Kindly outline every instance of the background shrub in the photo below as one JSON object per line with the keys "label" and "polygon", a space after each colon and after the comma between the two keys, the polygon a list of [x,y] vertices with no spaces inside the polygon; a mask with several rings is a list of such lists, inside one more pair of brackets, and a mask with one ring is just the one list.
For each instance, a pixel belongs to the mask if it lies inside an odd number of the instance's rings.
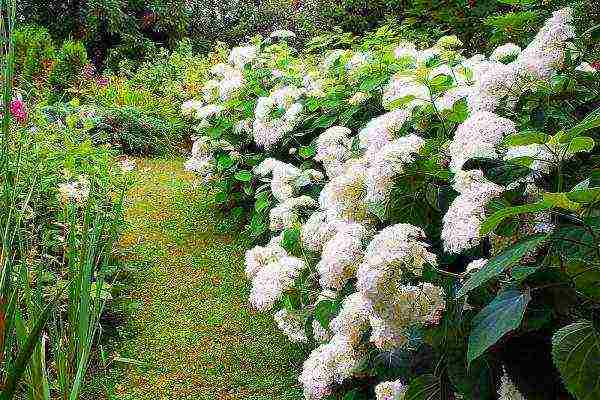
{"label": "background shrub", "polygon": [[53,88],[56,93],[61,93],[78,82],[85,66],[89,64],[87,53],[83,43],[78,41],[67,40],[62,45],[58,53],[56,62],[49,77],[49,83]]}

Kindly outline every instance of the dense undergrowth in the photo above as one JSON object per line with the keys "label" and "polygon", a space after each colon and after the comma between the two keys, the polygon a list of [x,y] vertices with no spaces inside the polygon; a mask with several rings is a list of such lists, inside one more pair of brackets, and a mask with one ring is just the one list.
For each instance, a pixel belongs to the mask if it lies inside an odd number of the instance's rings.
{"label": "dense undergrowth", "polygon": [[[353,1],[275,1],[242,7],[237,1],[211,2],[0,2],[3,70],[0,218],[0,399],[151,398],[296,398],[321,399],[600,399],[597,361],[599,354],[598,174],[600,11],[593,1]],[[283,344],[268,317],[273,309],[276,324],[292,343]],[[172,161],[132,161],[131,155],[168,157]],[[148,303],[138,310],[130,298]],[[240,268],[245,250],[245,283]]]}

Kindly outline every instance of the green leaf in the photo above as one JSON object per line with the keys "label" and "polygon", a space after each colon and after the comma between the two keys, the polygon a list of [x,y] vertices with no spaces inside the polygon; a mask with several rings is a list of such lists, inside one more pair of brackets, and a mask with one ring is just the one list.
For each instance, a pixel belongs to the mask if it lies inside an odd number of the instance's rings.
{"label": "green leaf", "polygon": [[527,253],[533,250],[548,239],[548,234],[539,234],[531,236],[512,245],[498,255],[489,260],[482,268],[474,273],[465,283],[457,294],[457,298],[464,296],[472,290],[479,287],[483,284],[496,277],[509,268],[516,265],[522,258]]}
{"label": "green leaf", "polygon": [[504,139],[504,144],[509,147],[516,146],[524,146],[534,144],[542,144],[546,143],[549,139],[548,135],[542,132],[530,130],[531,131],[524,131],[517,134],[511,135]]}
{"label": "green leaf", "polygon": [[340,304],[336,300],[332,299],[320,300],[315,307],[314,314],[316,320],[320,323],[323,328],[328,329],[330,322],[335,316],[339,312]]}
{"label": "green leaf", "polygon": [[244,182],[248,182],[252,180],[252,176],[253,176],[251,172],[246,170],[241,170],[237,172],[236,172],[234,176],[236,180]]}
{"label": "green leaf", "polygon": [[589,114],[581,121],[577,125],[570,129],[566,132],[568,136],[573,138],[578,136],[582,133],[589,130],[600,127],[600,107],[595,110]]}
{"label": "green leaf", "polygon": [[338,116],[337,114],[329,115],[325,114],[318,119],[315,126],[318,128],[328,128],[333,125],[333,123],[337,120]]}
{"label": "green leaf", "polygon": [[469,160],[464,164],[463,169],[466,170],[478,169],[482,170],[486,178],[495,183],[502,186],[506,186],[522,178],[527,176],[531,173],[531,169],[526,166],[510,161],[506,161],[493,159],[479,158],[474,158]]}
{"label": "green leaf", "polygon": [[600,200],[600,188],[592,188],[590,189],[586,189],[574,190],[570,192],[565,193],[566,197],[570,200],[577,203],[584,203],[591,204],[595,203]]}
{"label": "green leaf", "polygon": [[271,204],[271,202],[269,199],[268,193],[264,192],[258,196],[256,201],[255,204],[255,208],[256,212],[260,213],[269,208]]}
{"label": "green leaf", "polygon": [[583,152],[588,152],[592,151],[595,145],[594,139],[587,136],[575,137],[570,143],[569,142],[568,151],[572,153]]}
{"label": "green leaf", "polygon": [[290,252],[294,252],[294,250],[298,248],[300,244],[300,236],[301,232],[299,228],[287,228],[283,231],[283,235],[282,246],[286,251]]}
{"label": "green leaf", "polygon": [[442,393],[442,386],[439,378],[432,374],[425,374],[413,379],[410,383],[404,396],[404,400],[442,400],[441,391]]}
{"label": "green leaf", "polygon": [[551,203],[542,201],[543,202],[503,208],[490,215],[482,224],[480,228],[480,234],[484,236],[495,230],[505,219],[524,213],[531,213],[546,210],[553,207]]}
{"label": "green leaf", "polygon": [[557,331],[552,340],[552,353],[554,361],[568,390],[579,400],[594,400],[600,398],[600,374],[598,369],[600,357],[600,336],[590,321],[581,321],[567,326]]}
{"label": "green leaf", "polygon": [[485,352],[489,347],[493,345],[503,336],[519,327],[523,318],[527,305],[531,298],[530,293],[511,289],[502,292],[488,305],[475,316],[472,322],[472,329],[469,337],[469,341],[467,357],[469,363],[477,358]]}
{"label": "green leaf", "polygon": [[314,146],[301,146],[299,149],[298,153],[302,158],[307,159],[314,157],[316,153]]}
{"label": "green leaf", "polygon": [[218,156],[217,161],[218,166],[220,170],[225,170],[231,167],[234,163],[234,162],[230,155],[226,154],[225,154]]}
{"label": "green leaf", "polygon": [[228,201],[228,194],[225,192],[218,192],[215,196],[215,202],[218,204],[222,204]]}

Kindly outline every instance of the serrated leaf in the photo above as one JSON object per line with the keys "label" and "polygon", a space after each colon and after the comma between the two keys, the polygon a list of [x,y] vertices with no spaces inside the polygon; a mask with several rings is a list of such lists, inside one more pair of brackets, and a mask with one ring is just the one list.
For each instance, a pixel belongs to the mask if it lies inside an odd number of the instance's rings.
{"label": "serrated leaf", "polygon": [[304,159],[308,159],[315,156],[316,152],[314,146],[301,146],[299,149],[298,154]]}
{"label": "serrated leaf", "polygon": [[595,145],[594,139],[590,137],[586,136],[576,137],[570,142],[568,147],[568,151],[572,153],[583,152],[588,152],[592,151]]}
{"label": "serrated leaf", "polygon": [[244,182],[248,182],[252,180],[252,176],[253,176],[251,172],[246,170],[239,170],[241,171],[237,171],[234,176],[236,180]]}
{"label": "serrated leaf", "polygon": [[504,144],[509,147],[516,146],[524,146],[534,144],[543,144],[547,142],[549,138],[547,134],[537,131],[524,131],[517,134],[511,135],[504,139]]}
{"label": "serrated leaf", "polygon": [[579,400],[595,400],[600,398],[600,335],[594,328],[591,321],[581,321],[567,326],[557,331],[552,340],[552,353],[554,361],[568,390]]}
{"label": "serrated leaf", "polygon": [[577,211],[581,207],[578,203],[571,201],[566,193],[543,193],[542,196],[544,203],[550,204],[555,207],[562,208],[568,210]]}
{"label": "serrated leaf", "polygon": [[589,130],[600,127],[600,106],[585,117],[585,118],[572,128],[566,132],[569,138],[573,138],[578,136],[582,133]]}
{"label": "serrated leaf", "polygon": [[480,235],[484,236],[495,230],[505,219],[524,213],[528,213],[539,212],[553,207],[551,203],[541,201],[543,202],[503,208],[495,212],[484,220],[480,228]]}
{"label": "serrated leaf", "polygon": [[515,163],[511,161],[506,161],[493,159],[479,158],[474,158],[469,160],[464,164],[463,169],[466,170],[478,169],[483,171],[485,177],[495,183],[502,186],[506,186],[522,178],[527,176],[532,172],[531,169],[526,166]]}
{"label": "serrated leaf", "polygon": [[489,347],[493,345],[506,334],[517,329],[520,325],[524,315],[527,305],[531,299],[531,293],[510,289],[498,294],[496,298],[476,315],[472,322],[472,329],[469,337],[469,341],[467,359],[469,363],[484,353]]}
{"label": "serrated leaf", "polygon": [[600,188],[591,188],[589,189],[580,189],[565,193],[566,197],[571,201],[578,203],[587,203],[591,204],[596,202],[600,200]]}
{"label": "serrated leaf", "polygon": [[323,328],[328,329],[330,322],[335,316],[338,311],[338,306],[336,301],[327,299],[319,301],[316,305],[314,312],[315,318],[320,324]]}
{"label": "serrated leaf", "polygon": [[512,245],[498,255],[489,260],[482,268],[474,273],[465,283],[457,294],[457,297],[462,297],[474,289],[479,287],[483,284],[496,277],[509,268],[516,265],[526,253],[531,251],[547,240],[548,234],[540,234],[531,236]]}

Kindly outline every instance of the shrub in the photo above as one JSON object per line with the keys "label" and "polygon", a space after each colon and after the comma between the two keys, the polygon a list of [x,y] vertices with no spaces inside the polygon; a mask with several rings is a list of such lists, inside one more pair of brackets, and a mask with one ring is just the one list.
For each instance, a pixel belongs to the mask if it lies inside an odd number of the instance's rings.
{"label": "shrub", "polygon": [[36,25],[25,25],[20,27],[14,32],[15,48],[15,67],[20,79],[21,84],[26,84],[36,81],[45,81],[50,74],[56,57],[52,40],[47,29]]}
{"label": "shrub", "polygon": [[[419,48],[403,40],[401,33],[387,27],[358,40],[340,34],[329,42],[345,46],[316,54],[300,54],[283,42],[274,44],[262,39],[231,50],[227,63],[214,64],[202,98],[183,103],[182,112],[199,121],[192,154],[185,166],[218,185],[217,201],[238,213],[250,212],[249,227],[261,244],[246,252],[246,274],[252,282],[250,301],[255,309],[275,312],[276,323],[291,340],[314,347],[299,377],[308,399],[337,398],[503,398],[518,391],[528,398],[561,398],[570,393],[580,400],[599,396],[591,354],[597,353],[596,309],[600,300],[595,282],[598,271],[596,145],[600,124],[598,70],[590,65],[594,52],[582,38],[576,38],[571,9],[556,11],[525,49],[507,42],[488,55],[463,56],[457,36],[443,36],[430,48]],[[535,358],[527,351],[536,342]]]}
{"label": "shrub", "polygon": [[58,53],[56,63],[49,78],[49,82],[56,93],[63,93],[65,90],[79,82],[82,73],[85,66],[89,64],[86,50],[83,44],[75,41],[67,40],[63,44]]}

